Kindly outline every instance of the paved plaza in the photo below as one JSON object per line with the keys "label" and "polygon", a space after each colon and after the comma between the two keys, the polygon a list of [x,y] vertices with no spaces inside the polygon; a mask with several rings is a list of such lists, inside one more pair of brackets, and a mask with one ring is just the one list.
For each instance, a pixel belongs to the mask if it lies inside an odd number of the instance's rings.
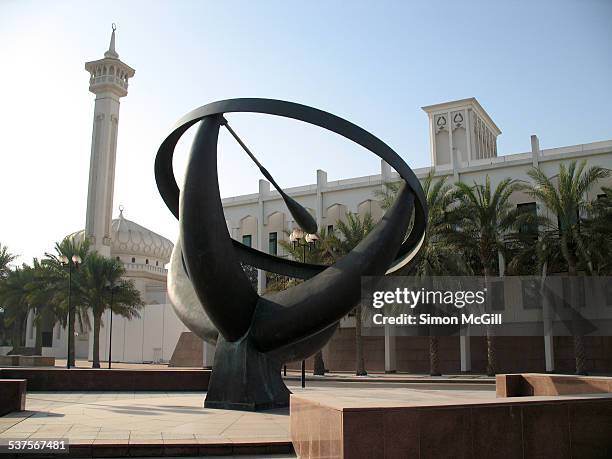
{"label": "paved plaza", "polygon": [[[290,440],[289,409],[272,410],[258,413],[203,408],[204,394],[191,392],[32,392],[27,395],[26,411],[13,413],[0,418],[0,438],[41,438],[64,437],[72,440],[143,440],[162,443],[175,440],[198,439],[218,440],[229,442],[256,439],[260,441],[275,440]],[[305,390],[291,385],[293,393],[312,393],[325,391],[328,396],[386,400],[455,400],[459,397],[491,399],[495,398],[494,388],[488,386],[468,387],[456,384],[419,385],[385,384],[376,383],[365,387],[349,383],[312,382]]]}
{"label": "paved plaza", "polygon": [[109,393],[73,392],[67,393],[38,392],[28,393],[26,411],[13,413],[0,419],[1,437],[22,438],[43,438],[66,437],[73,442],[77,440],[139,440],[156,441],[212,438],[228,442],[246,438],[262,440],[289,440],[289,425],[288,410],[276,410],[260,413],[206,409],[202,407],[204,398],[202,393],[161,393],[125,392]]}

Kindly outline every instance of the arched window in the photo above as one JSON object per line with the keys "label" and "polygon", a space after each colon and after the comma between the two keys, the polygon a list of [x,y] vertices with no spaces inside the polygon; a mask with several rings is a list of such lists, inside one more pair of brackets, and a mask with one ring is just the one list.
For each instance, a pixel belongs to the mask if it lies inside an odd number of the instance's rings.
{"label": "arched window", "polygon": [[149,262],[149,259],[146,259],[145,261],[145,265],[146,263],[148,266]]}
{"label": "arched window", "polygon": [[135,263],[135,257],[132,257],[131,261],[133,262],[131,263]]}

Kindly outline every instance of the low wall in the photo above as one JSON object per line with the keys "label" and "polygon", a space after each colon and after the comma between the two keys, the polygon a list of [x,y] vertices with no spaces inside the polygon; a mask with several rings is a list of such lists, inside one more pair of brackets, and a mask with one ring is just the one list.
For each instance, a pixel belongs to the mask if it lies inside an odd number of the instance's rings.
{"label": "low wall", "polygon": [[536,457],[541,458],[612,457],[612,393],[592,394],[593,385],[577,383],[590,392],[583,395],[511,397],[480,399],[458,395],[454,398],[437,398],[433,390],[431,400],[394,399],[346,395],[341,397],[323,391],[291,395],[291,435],[296,453],[302,459],[418,458],[447,457]]}
{"label": "low wall", "polygon": [[21,411],[25,410],[26,394],[26,381],[22,379],[21,380],[15,379],[0,379],[0,416],[16,411]]}
{"label": "low wall", "polygon": [[2,368],[0,372],[0,378],[9,379],[27,379],[27,386],[29,391],[207,391],[210,375],[210,370],[175,370],[171,369],[157,370],[100,369],[87,369],[35,368]]}
{"label": "low wall", "polygon": [[545,396],[587,394],[591,394],[612,393],[612,378],[606,377],[577,376],[571,375],[561,375],[533,374],[528,373],[524,374],[496,375],[496,391],[497,397]]}
{"label": "low wall", "polygon": [[192,332],[182,332],[177,343],[169,363],[169,367],[202,367],[204,357],[203,348],[204,344],[202,339]]}
{"label": "low wall", "polygon": [[[496,338],[497,372],[502,373],[535,372],[546,372],[544,345],[543,337],[500,337]],[[408,337],[398,336],[396,340],[396,368],[397,372],[418,373],[429,373],[429,337]],[[339,328],[333,336],[324,352],[326,367],[332,371],[355,371],[355,328]],[[595,373],[612,373],[612,336],[599,337],[593,336],[584,336],[587,371]],[[452,374],[461,372],[459,337],[439,337],[439,369],[444,374]],[[364,363],[367,371],[385,371],[384,345],[384,337],[363,336]],[[575,368],[572,337],[554,337],[554,371],[572,373]],[[471,371],[475,373],[485,373],[487,365],[487,354],[486,337],[470,337],[471,357]],[[306,364],[307,372],[312,370],[312,359],[307,359]],[[300,369],[300,361],[287,366],[292,369]]]}
{"label": "low wall", "polygon": [[20,356],[18,355],[0,355],[0,365],[17,366],[19,366],[19,362]]}

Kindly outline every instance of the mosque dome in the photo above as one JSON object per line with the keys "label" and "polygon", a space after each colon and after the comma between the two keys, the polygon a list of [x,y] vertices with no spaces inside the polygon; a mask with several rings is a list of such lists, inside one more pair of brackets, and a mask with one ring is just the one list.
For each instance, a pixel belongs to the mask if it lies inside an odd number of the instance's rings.
{"label": "mosque dome", "polygon": [[123,210],[120,210],[119,217],[112,220],[111,227],[111,252],[113,255],[124,254],[137,255],[159,259],[168,264],[173,248],[173,243],[169,240],[158,234],[130,220],[126,219],[123,215]]}
{"label": "mosque dome", "polygon": [[[173,243],[164,237],[124,217],[122,208],[121,207],[119,217],[111,221],[111,256],[118,256],[135,257],[159,260],[164,264],[168,263],[173,249]],[[83,238],[86,231],[82,230],[70,236],[80,240]]]}

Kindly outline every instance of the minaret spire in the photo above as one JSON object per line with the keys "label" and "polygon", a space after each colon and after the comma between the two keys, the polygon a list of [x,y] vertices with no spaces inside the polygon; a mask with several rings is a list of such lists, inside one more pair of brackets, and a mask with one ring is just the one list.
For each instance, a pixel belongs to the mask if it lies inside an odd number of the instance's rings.
{"label": "minaret spire", "polygon": [[105,53],[104,56],[107,58],[112,58],[117,59],[120,57],[119,56],[115,49],[115,36],[116,26],[114,22],[112,25],[112,32],[110,41],[109,48]]}
{"label": "minaret spire", "polygon": [[135,70],[120,60],[115,48],[115,33],[116,27],[113,23],[109,48],[102,59],[85,63],[85,69],[90,73],[89,90],[96,95],[94,113],[89,182],[86,221],[86,236],[90,239],[93,249],[105,256],[110,256],[112,204],[113,200],[116,156],[120,103],[120,99],[128,94],[128,80],[134,76]]}

